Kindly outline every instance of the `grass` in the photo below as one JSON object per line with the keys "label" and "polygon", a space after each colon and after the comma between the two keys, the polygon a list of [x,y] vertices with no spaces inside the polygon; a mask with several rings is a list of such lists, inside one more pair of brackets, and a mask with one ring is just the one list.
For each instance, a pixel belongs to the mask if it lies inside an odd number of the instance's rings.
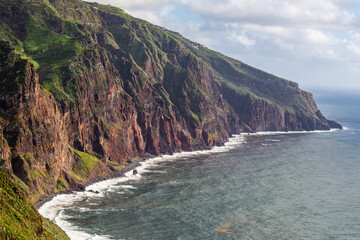
{"label": "grass", "polygon": [[77,41],[66,35],[56,33],[50,30],[45,29],[36,23],[34,19],[31,19],[28,24],[26,28],[27,34],[26,38],[24,42],[24,48],[26,53],[39,62],[40,66],[47,64],[53,67],[61,67],[67,65],[68,61],[81,54],[83,50],[77,42]]}
{"label": "grass", "polygon": [[42,178],[48,176],[49,172],[47,171],[36,171],[30,170],[28,171],[30,179],[31,180],[37,180],[35,179]]}
{"label": "grass", "polygon": [[31,204],[21,186],[18,185],[18,181],[8,174],[0,171],[0,239],[30,239],[28,240],[37,239],[69,239],[65,233],[62,230],[49,220],[44,220],[33,205]]}
{"label": "grass", "polygon": [[[77,95],[75,85],[72,80],[80,74],[76,71],[72,71],[70,65],[75,58],[83,54],[85,49],[82,46],[84,32],[80,30],[74,22],[61,19],[58,13],[49,2],[46,0],[28,3],[21,2],[17,5],[19,14],[25,16],[23,34],[25,33],[25,38],[20,40],[18,33],[14,32],[10,26],[14,24],[12,18],[8,18],[6,21],[1,23],[0,32],[0,39],[11,43],[12,47],[16,49],[16,53],[21,59],[25,59],[32,63],[41,75],[41,83],[47,90],[53,94],[59,105],[72,106],[76,100]],[[62,31],[58,30],[61,25]]]}
{"label": "grass", "polygon": [[73,172],[75,176],[79,179],[86,179],[89,177],[92,170],[99,162],[100,164],[100,160],[97,158],[96,157],[84,152],[76,150],[77,149],[72,149],[75,153],[80,159],[76,161],[75,162],[73,168]]}
{"label": "grass", "polygon": [[54,193],[63,192],[69,189],[69,185],[65,179],[61,176],[60,175],[57,181],[56,187],[55,188]]}
{"label": "grass", "polygon": [[46,218],[42,217],[43,225],[44,230],[48,232],[50,234],[57,240],[70,240],[70,239],[66,234],[60,227],[55,224],[50,220]]}
{"label": "grass", "polygon": [[199,122],[200,120],[197,114],[196,114],[190,110],[188,111],[190,118],[193,120],[191,121]]}
{"label": "grass", "polygon": [[114,7],[110,5],[104,5],[96,3],[87,3],[103,11],[120,16],[127,15],[130,17],[132,17],[128,14],[123,10],[117,7]]}

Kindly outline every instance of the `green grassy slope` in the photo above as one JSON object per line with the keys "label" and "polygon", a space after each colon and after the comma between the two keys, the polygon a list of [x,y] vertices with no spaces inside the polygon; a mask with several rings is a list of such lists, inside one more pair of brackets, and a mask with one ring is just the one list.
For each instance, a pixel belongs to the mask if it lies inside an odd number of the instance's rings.
{"label": "green grassy slope", "polygon": [[42,217],[28,199],[26,193],[27,186],[15,177],[8,174],[8,173],[0,171],[0,239],[44,239],[42,240],[55,239],[62,240],[71,239],[59,227],[49,220]]}

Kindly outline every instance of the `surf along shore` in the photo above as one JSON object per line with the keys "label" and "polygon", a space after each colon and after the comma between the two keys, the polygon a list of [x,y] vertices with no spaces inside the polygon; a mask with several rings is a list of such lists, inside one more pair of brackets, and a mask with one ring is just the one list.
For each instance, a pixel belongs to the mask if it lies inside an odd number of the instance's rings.
{"label": "surf along shore", "polygon": [[[245,136],[256,135],[263,135],[286,134],[293,134],[316,133],[320,133],[336,131],[340,129],[333,129],[329,130],[302,131],[286,131],[288,132],[280,131],[272,131],[249,133],[245,133],[233,134],[229,139],[223,146],[214,146],[216,147],[201,150],[197,150],[190,152],[185,151],[181,152],[174,153],[170,155],[163,155],[157,156],[149,154],[146,157],[137,159],[131,162],[126,163],[125,167],[105,177],[100,178],[92,180],[87,183],[82,187],[78,189],[57,193],[43,198],[34,204],[38,210],[46,203],[50,201],[55,197],[59,195],[67,194],[71,194],[75,192],[82,192],[86,191],[86,188],[94,184],[99,183],[104,181],[118,178],[127,177],[126,175],[132,175],[134,170],[138,172],[137,168],[141,166],[145,162],[160,158],[177,158],[189,155],[205,154],[211,151],[215,152],[220,150],[220,152],[225,151],[231,149],[236,145],[241,144]],[[239,143],[240,137],[241,139]]]}
{"label": "surf along shore", "polygon": [[225,152],[235,148],[242,144],[246,140],[246,136],[253,135],[272,135],[293,134],[316,133],[320,133],[337,131],[333,129],[332,130],[322,131],[307,131],[285,132],[268,132],[246,133],[242,133],[239,135],[234,135],[222,146],[217,146],[213,148],[199,151],[175,153],[171,155],[154,156],[138,159],[131,163],[126,164],[124,168],[113,174],[107,177],[95,180],[86,184],[83,188],[76,191],[69,191],[51,196],[43,199],[36,204],[37,208],[42,215],[58,224],[69,236],[78,237],[85,240],[87,236],[84,238],[78,234],[87,234],[78,231],[66,221],[66,217],[63,213],[63,210],[71,206],[76,202],[86,201],[87,199],[95,197],[96,198],[101,197],[108,191],[115,190],[111,188],[119,184],[124,183],[130,180],[140,180],[142,177],[142,173],[145,173],[149,167],[157,165],[157,163],[167,161],[172,161],[180,158],[184,158],[194,156]]}

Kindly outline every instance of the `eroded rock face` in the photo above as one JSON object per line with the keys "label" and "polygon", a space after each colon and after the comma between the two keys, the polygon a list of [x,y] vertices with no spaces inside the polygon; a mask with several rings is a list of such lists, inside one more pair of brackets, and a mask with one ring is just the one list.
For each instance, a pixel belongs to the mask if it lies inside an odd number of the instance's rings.
{"label": "eroded rock face", "polygon": [[2,119],[1,127],[2,133],[6,140],[1,150],[2,154],[1,158],[5,159],[8,166],[19,177],[30,186],[30,192],[36,201],[42,194],[49,194],[53,192],[58,178],[62,171],[70,170],[72,166],[73,153],[70,151],[70,147],[64,119],[62,114],[58,108],[52,95],[41,88],[37,78],[39,78],[32,64],[16,56],[14,51],[7,44],[2,44],[1,49],[1,82],[2,86],[7,88],[0,97],[0,111]]}

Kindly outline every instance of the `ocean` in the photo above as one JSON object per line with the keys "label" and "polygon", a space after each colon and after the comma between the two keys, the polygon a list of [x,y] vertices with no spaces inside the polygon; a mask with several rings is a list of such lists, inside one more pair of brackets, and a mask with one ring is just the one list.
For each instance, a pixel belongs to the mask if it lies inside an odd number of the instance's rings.
{"label": "ocean", "polygon": [[130,239],[139,240],[234,239],[360,239],[360,94],[315,91],[315,99],[319,108],[327,118],[337,121],[343,125],[344,130],[281,133],[275,132],[236,135],[224,146],[205,151],[178,153],[146,160],[137,168],[138,174],[134,175],[131,171],[119,178],[99,182],[87,187],[86,191],[60,195],[43,205],[39,210],[42,215],[51,219],[64,229],[72,239]]}

